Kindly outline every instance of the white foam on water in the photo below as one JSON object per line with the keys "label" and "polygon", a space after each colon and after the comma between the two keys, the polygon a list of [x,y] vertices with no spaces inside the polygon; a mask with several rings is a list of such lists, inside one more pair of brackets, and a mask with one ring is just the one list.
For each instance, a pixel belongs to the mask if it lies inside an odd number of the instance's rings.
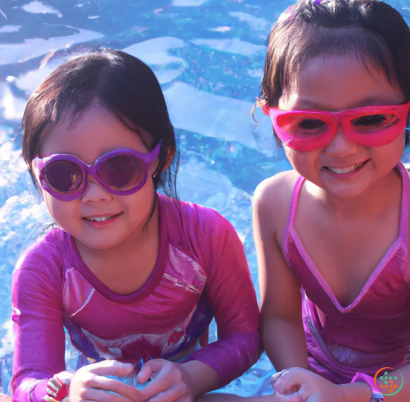
{"label": "white foam on water", "polygon": [[9,85],[5,82],[0,82],[0,110],[4,119],[11,120],[20,120],[23,115],[25,107],[26,101],[20,98],[14,96],[10,89]]}
{"label": "white foam on water", "polygon": [[166,52],[170,49],[181,48],[185,46],[185,42],[179,38],[171,37],[159,37],[134,44],[122,50],[138,58],[139,58],[147,64],[152,65],[162,65],[172,63],[186,63],[183,59],[173,56]]}
{"label": "white foam on water", "polygon": [[[27,168],[24,161],[20,156],[22,150],[14,150],[12,141],[5,141],[0,144],[0,189],[10,187],[10,189],[18,184],[19,179],[21,174],[26,174]],[[0,198],[0,206],[2,201],[6,201]],[[3,132],[4,136],[6,134]]]}
{"label": "white foam on water", "polygon": [[220,26],[220,27],[209,29],[209,31],[218,32],[227,32],[231,30],[231,27],[227,26]]}
{"label": "white foam on water", "polygon": [[155,74],[158,80],[161,85],[168,83],[174,80],[175,79],[182,73],[183,69],[176,70],[174,69],[168,69],[170,70],[158,71],[154,71]]}
{"label": "white foam on water", "polygon": [[48,6],[38,1],[34,1],[29,3],[22,6],[21,8],[27,12],[37,14],[54,14],[58,16],[61,19],[62,15],[59,11],[54,8],[50,6]]}
{"label": "white foam on water", "polygon": [[183,7],[195,6],[199,6],[203,4],[206,0],[172,0],[172,3],[170,3],[174,6]]}
{"label": "white foam on water", "polygon": [[6,25],[0,28],[0,33],[6,33],[15,32],[19,31],[21,27],[16,25]]}
{"label": "white foam on water", "polygon": [[74,54],[70,54],[69,56],[65,57],[59,58],[48,63],[41,68],[29,72],[25,74],[19,76],[15,81],[15,85],[20,89],[24,91],[28,95],[30,95],[46,77],[60,65],[62,64],[70,58],[74,56]]}
{"label": "white foam on water", "polygon": [[252,56],[258,54],[264,53],[267,47],[258,45],[236,39],[196,39],[189,42],[202,46],[206,46],[211,48],[215,50],[222,51],[235,54],[240,54],[246,56]]}
{"label": "white foam on water", "polygon": [[237,18],[241,22],[246,22],[252,30],[259,31],[265,31],[269,32],[269,29],[272,24],[273,23],[265,19],[256,17],[250,14],[238,11],[239,12],[229,12],[228,14],[233,17]]}
{"label": "white foam on water", "polygon": [[[180,39],[171,37],[162,37],[149,40],[135,44],[123,49],[126,52],[139,58],[152,67],[160,83],[163,84],[173,81],[184,71],[186,64],[183,59],[170,55],[166,52],[170,49],[180,48],[186,45],[184,41]],[[29,96],[47,76],[59,66],[70,58],[74,56],[71,52],[70,55],[53,60],[40,68],[21,75],[14,80],[15,85]],[[0,98],[0,106],[5,107],[4,102],[7,107],[2,116],[9,119],[16,119],[21,118],[26,102],[25,100],[13,97],[9,89],[2,89],[6,91],[6,98],[2,101]],[[155,69],[155,66],[170,64],[179,64],[181,68],[161,69],[162,70]],[[0,83],[0,95],[2,94],[1,85]]]}
{"label": "white foam on water", "polygon": [[220,96],[203,91],[183,82],[177,81],[169,88],[164,91],[165,96],[173,125],[178,128],[187,130],[211,137],[221,138],[231,141],[239,141],[247,146],[268,154],[275,150],[270,119],[265,116],[258,108],[254,113],[259,125],[255,123],[250,115],[253,104],[247,101]]}
{"label": "white foam on water", "polygon": [[177,188],[179,199],[188,201],[202,205],[216,210],[224,216],[235,228],[243,244],[246,238],[250,236],[252,232],[251,217],[251,205],[252,199],[251,195],[242,190],[235,187],[227,176],[215,170],[209,169],[204,162],[198,162],[195,153],[190,156],[187,154],[188,160],[179,166],[177,184]]}
{"label": "white foam on water", "polygon": [[[168,51],[171,49],[177,49],[186,46],[186,43],[181,39],[173,37],[160,37],[141,42],[130,46],[122,50],[140,59],[153,68],[154,73],[155,73],[160,84],[164,84],[175,80],[185,69],[187,65],[183,59],[169,54]],[[172,64],[179,64],[179,68],[171,68],[163,69],[162,66]],[[155,68],[161,65],[161,69]]]}
{"label": "white foam on water", "polygon": [[261,79],[263,76],[263,70],[261,69],[255,69],[251,70],[248,70],[248,75],[252,77],[252,78],[256,78]]}
{"label": "white foam on water", "polygon": [[0,352],[0,356],[4,356],[12,352],[13,352],[14,342],[13,330],[12,325],[12,321],[8,319],[0,328],[6,331],[6,335],[1,339]]}
{"label": "white foam on water", "polygon": [[[208,169],[203,162],[198,162],[193,154],[186,163],[180,165],[178,173],[178,178],[177,187],[180,200],[188,200],[194,203],[199,203],[207,206],[219,211],[225,211],[233,206],[232,200],[240,195],[244,196],[250,199],[249,195],[243,191],[234,187],[228,177],[219,172]],[[195,182],[195,186],[191,185]]]}
{"label": "white foam on water", "polygon": [[78,32],[72,35],[63,36],[46,39],[36,38],[26,39],[23,43],[4,44],[0,44],[0,65],[10,64],[18,62],[22,62],[40,56],[45,55],[53,50],[58,50],[71,47],[72,45],[99,39],[105,35],[94,31],[69,27],[78,30]]}
{"label": "white foam on water", "polygon": [[8,19],[5,13],[0,9],[0,13],[7,21]]}

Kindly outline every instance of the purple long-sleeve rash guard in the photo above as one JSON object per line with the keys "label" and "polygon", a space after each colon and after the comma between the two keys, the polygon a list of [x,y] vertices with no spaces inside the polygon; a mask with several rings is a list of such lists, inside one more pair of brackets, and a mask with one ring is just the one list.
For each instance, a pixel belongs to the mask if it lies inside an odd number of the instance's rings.
{"label": "purple long-sleeve rash guard", "polygon": [[[159,357],[174,361],[200,360],[218,372],[221,387],[243,373],[258,359],[262,349],[258,329],[258,307],[242,244],[231,225],[215,211],[193,204],[176,201],[159,195],[160,249],[156,265],[151,275],[141,289],[131,295],[119,295],[113,292],[92,273],[81,259],[72,237],[61,229],[54,229],[26,252],[17,265],[12,286],[14,328],[16,339],[12,383],[13,400],[24,402],[44,401],[47,382],[55,374],[65,370],[65,326],[75,347],[86,357],[98,361],[109,359],[135,363]],[[208,344],[208,326],[214,316],[218,327],[218,341]]]}

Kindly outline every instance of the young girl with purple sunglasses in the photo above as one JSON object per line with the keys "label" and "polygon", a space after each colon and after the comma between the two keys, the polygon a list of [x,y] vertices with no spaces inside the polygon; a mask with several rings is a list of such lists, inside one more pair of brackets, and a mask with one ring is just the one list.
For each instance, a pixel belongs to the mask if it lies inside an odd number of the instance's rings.
{"label": "young girl with purple sunglasses", "polygon": [[[256,190],[254,202],[254,233],[258,257],[261,295],[261,334],[266,351],[278,373],[272,379],[276,402],[367,402],[371,401],[410,402],[410,287],[409,240],[410,177],[400,160],[404,151],[410,102],[410,30],[398,11],[378,0],[300,0],[296,5],[287,10],[273,27],[269,37],[260,104],[272,121],[274,131],[294,169],[266,180]],[[272,400],[268,395],[254,400]]]}
{"label": "young girl with purple sunglasses", "polygon": [[[16,340],[12,384],[13,400],[20,402],[59,401],[144,402],[169,401],[190,402],[197,396],[226,384],[249,368],[261,354],[261,343],[258,331],[258,306],[241,242],[231,225],[213,210],[173,199],[175,174],[172,163],[176,152],[175,135],[160,86],[153,72],[141,61],[123,52],[109,49],[74,57],[50,74],[29,99],[23,118],[23,156],[51,214],[58,226],[30,248],[19,261],[12,283],[13,317]],[[77,372],[65,372],[65,328],[80,353]],[[133,376],[138,372],[138,383],[146,385],[142,390],[111,377]],[[214,316],[218,326],[218,340],[208,345],[208,327]],[[168,197],[156,192],[160,186]]]}

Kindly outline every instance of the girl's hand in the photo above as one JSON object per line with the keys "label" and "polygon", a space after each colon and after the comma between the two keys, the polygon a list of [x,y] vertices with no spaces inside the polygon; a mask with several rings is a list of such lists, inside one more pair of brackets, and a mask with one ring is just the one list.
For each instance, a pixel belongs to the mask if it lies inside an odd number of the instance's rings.
{"label": "girl's hand", "polygon": [[[346,402],[346,396],[343,387],[332,383],[319,375],[307,370],[300,368],[293,368],[274,374],[271,380],[273,388],[277,397],[278,401],[283,402]],[[370,401],[370,394],[368,399]]]}
{"label": "girl's hand", "polygon": [[[76,372],[70,384],[69,399],[70,402],[94,401],[103,402],[140,402],[144,401],[140,391],[131,386],[125,384],[117,380],[111,379],[104,377],[107,375],[119,377],[126,377],[131,375],[135,367],[131,364],[125,364],[111,360],[107,360],[102,362],[83,367]],[[110,394],[107,391],[115,392],[117,395]]]}
{"label": "girl's hand", "polygon": [[141,392],[145,399],[142,400],[149,402],[193,402],[195,398],[193,391],[192,380],[187,370],[182,365],[162,359],[153,359],[144,364],[140,372],[137,377],[137,381],[141,384],[145,384],[151,377],[152,382],[145,387]]}

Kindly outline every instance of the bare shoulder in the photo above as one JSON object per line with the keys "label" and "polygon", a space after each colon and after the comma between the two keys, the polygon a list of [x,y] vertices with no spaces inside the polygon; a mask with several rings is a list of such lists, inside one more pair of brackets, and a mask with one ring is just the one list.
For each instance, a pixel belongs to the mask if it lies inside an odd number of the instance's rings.
{"label": "bare shoulder", "polygon": [[264,206],[275,207],[287,206],[288,207],[292,197],[294,187],[299,175],[295,170],[282,172],[263,181],[257,187],[254,194],[254,203],[259,204],[263,208]]}
{"label": "bare shoulder", "polygon": [[296,171],[293,170],[280,173],[261,182],[255,190],[253,202],[254,215],[254,219],[259,220],[261,229],[280,234],[279,239],[281,238],[287,222],[289,214],[289,209],[292,197],[294,187],[299,175]]}

